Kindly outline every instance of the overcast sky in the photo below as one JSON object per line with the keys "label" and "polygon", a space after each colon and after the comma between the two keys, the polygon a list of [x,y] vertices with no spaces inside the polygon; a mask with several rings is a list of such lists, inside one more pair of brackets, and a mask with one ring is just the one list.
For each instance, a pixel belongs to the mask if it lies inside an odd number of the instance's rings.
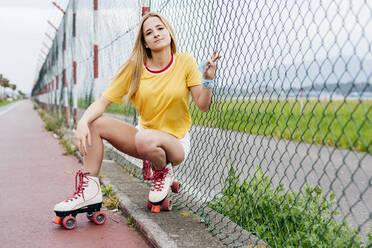
{"label": "overcast sky", "polygon": [[26,93],[30,93],[34,82],[36,69],[37,69],[40,51],[41,49],[47,52],[47,48],[42,45],[44,41],[49,47],[51,42],[44,33],[46,32],[53,37],[55,32],[47,22],[49,18],[55,25],[59,24],[62,14],[52,3],[54,1],[63,8],[65,8],[69,0],[0,0],[0,74],[9,79],[10,83],[18,85],[16,89]]}
{"label": "overcast sky", "polygon": [[[220,17],[215,31],[220,32],[219,41],[215,41],[220,52],[229,63],[221,61],[220,69],[225,68],[227,73],[234,63],[236,75],[265,71],[265,66],[272,67],[279,63],[290,65],[294,63],[300,64],[302,60],[310,61],[336,57],[340,55],[347,56],[355,55],[363,60],[372,58],[371,48],[372,36],[370,4],[365,1],[329,0],[313,0],[310,5],[308,0],[287,0],[285,5],[281,4],[274,4],[270,9],[265,1],[236,0],[230,1],[220,0],[219,6],[224,6],[217,11],[216,16]],[[0,74],[9,79],[11,83],[16,84],[18,89],[26,93],[31,92],[40,60],[39,56],[46,57],[39,51],[49,52],[42,42],[50,46],[52,42],[44,35],[45,31],[53,38],[55,31],[47,22],[48,18],[57,27],[63,15],[51,2],[56,1],[64,10],[69,0],[0,0]],[[123,1],[107,2],[106,10],[100,12],[102,25],[106,25],[100,37],[102,45],[108,45],[114,39],[113,35],[122,34],[127,28],[128,19],[137,22],[137,18],[128,18],[129,14],[122,14],[129,8],[137,8],[135,1]],[[184,22],[185,18],[172,11],[171,5],[168,13],[170,19],[179,35],[178,39],[180,47],[194,54],[204,49],[191,49],[188,45],[193,44],[181,34],[188,36],[193,28],[201,23],[202,12],[197,18],[192,16],[189,24]],[[236,17],[224,18],[226,11],[236,14]],[[165,0],[159,0],[153,6],[155,11],[157,5],[162,6]],[[128,44],[127,39],[121,39],[123,46]],[[116,69],[111,63],[106,63],[107,67]],[[298,16],[303,17],[301,21],[297,21]],[[205,38],[205,32],[198,32]],[[356,76],[349,71],[350,77]],[[111,74],[104,79],[109,80]],[[195,35],[195,40],[200,38]],[[248,55],[250,60],[245,60]],[[202,54],[204,58],[208,54]],[[355,70],[357,74],[361,70]],[[189,11],[198,11],[194,9]]]}

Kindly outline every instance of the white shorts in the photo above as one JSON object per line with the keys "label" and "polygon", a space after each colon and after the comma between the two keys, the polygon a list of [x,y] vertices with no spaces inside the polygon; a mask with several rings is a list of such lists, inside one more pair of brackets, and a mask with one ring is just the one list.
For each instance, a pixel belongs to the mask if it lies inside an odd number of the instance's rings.
{"label": "white shorts", "polygon": [[[191,148],[190,141],[190,135],[188,131],[183,138],[179,138],[178,140],[181,144],[183,146],[184,152],[184,159],[185,161],[189,153]],[[139,131],[144,130],[144,129],[139,123],[136,127]]]}

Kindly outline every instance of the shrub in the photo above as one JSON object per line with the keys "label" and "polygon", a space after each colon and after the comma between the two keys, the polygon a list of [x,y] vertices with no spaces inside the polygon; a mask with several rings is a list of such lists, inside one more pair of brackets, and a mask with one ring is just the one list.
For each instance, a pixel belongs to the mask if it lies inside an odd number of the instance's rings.
{"label": "shrub", "polygon": [[45,118],[45,128],[47,131],[51,131],[58,135],[60,137],[64,136],[62,135],[64,134],[60,130],[63,124],[63,120],[61,119],[56,118],[47,115]]}
{"label": "shrub", "polygon": [[322,190],[319,186],[313,188],[307,184],[303,192],[285,192],[283,184],[280,184],[276,189],[272,184],[268,176],[264,176],[262,170],[258,168],[252,178],[241,183],[233,168],[231,168],[220,197],[215,197],[212,201],[208,203],[209,207],[226,216],[230,219],[268,244],[273,247],[359,247],[363,244],[356,228],[351,227],[347,222],[337,222],[333,217],[339,213],[333,210],[335,202],[335,193],[330,194],[328,199],[323,195]]}
{"label": "shrub", "polygon": [[42,120],[45,122],[46,118],[46,114],[45,113],[42,109],[38,109],[37,111]]}
{"label": "shrub", "polygon": [[66,151],[62,154],[65,155],[71,155],[75,154],[77,150],[76,148],[72,148],[72,147],[69,141],[65,140],[66,139],[61,139],[59,143],[60,144],[64,146],[65,150]]}

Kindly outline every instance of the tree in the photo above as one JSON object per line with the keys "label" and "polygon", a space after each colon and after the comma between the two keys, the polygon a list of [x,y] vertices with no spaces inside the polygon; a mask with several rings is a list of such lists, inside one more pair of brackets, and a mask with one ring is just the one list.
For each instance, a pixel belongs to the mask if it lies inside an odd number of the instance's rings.
{"label": "tree", "polygon": [[3,97],[4,89],[3,75],[1,73],[0,76],[0,85],[2,89],[3,87],[2,93],[1,91],[0,99]]}
{"label": "tree", "polygon": [[18,93],[21,97],[23,100],[25,97],[25,93],[24,93],[20,90],[18,90]]}
{"label": "tree", "polygon": [[12,90],[13,91],[12,94],[13,99],[15,96],[15,91],[17,87],[15,84],[9,84],[9,86]]}
{"label": "tree", "polygon": [[3,88],[2,93],[2,97],[6,98],[4,97],[6,97],[5,94],[5,90],[8,86],[9,88],[9,80],[2,76],[4,75],[0,74],[0,86]]}

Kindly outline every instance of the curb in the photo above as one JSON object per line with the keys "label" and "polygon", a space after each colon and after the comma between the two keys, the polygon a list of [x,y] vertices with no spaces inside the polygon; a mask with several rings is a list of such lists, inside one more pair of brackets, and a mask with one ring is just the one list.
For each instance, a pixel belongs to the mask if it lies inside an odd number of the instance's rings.
{"label": "curb", "polygon": [[148,243],[157,248],[173,248],[177,247],[176,242],[169,238],[166,232],[161,229],[161,227],[146,216],[140,213],[136,210],[140,208],[135,204],[124,194],[119,192],[119,190],[111,183],[110,179],[101,177],[100,179],[102,183],[106,188],[109,184],[115,193],[116,191],[118,198],[119,196],[120,202],[119,207],[122,212],[124,216],[132,218],[133,223],[136,227],[138,231],[142,234]]}

